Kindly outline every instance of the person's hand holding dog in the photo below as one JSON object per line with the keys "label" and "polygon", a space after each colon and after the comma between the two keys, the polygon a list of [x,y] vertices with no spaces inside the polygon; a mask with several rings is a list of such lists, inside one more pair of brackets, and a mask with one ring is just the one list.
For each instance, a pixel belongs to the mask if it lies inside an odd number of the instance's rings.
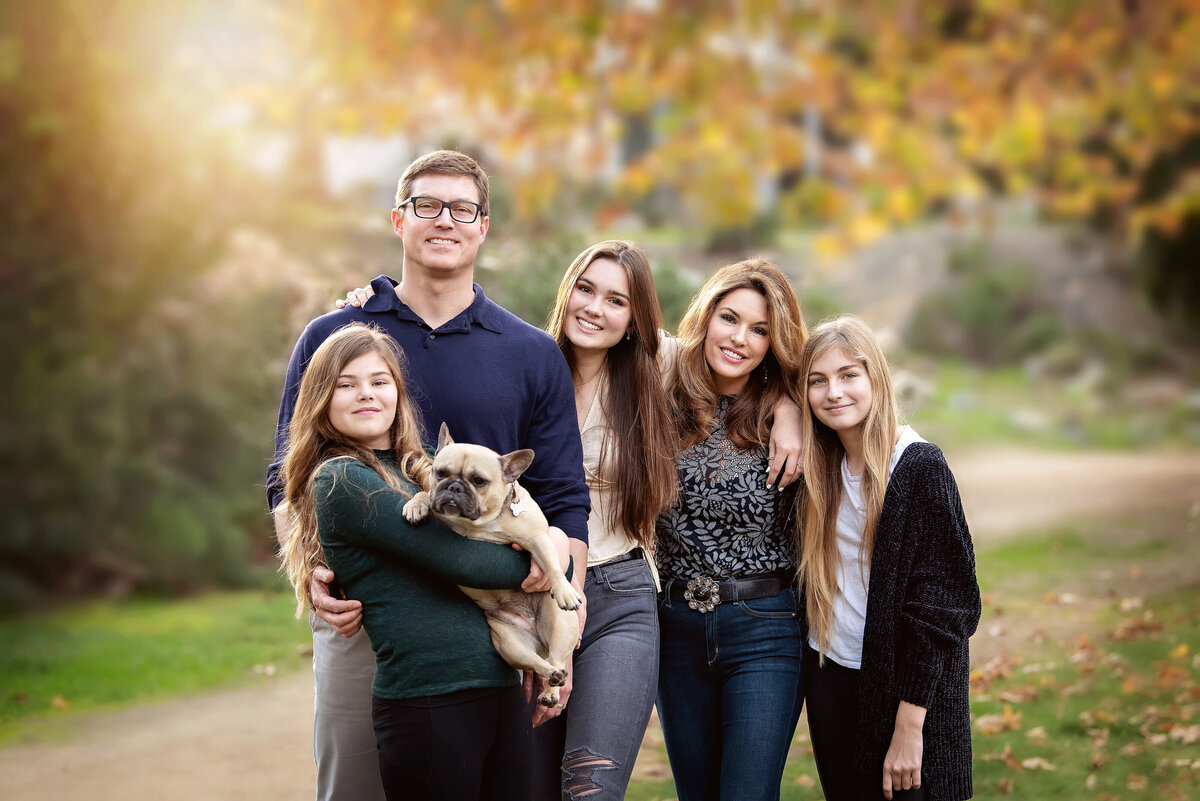
{"label": "person's hand holding dog", "polygon": [[[566,662],[567,674],[566,683],[559,688],[559,703],[553,707],[546,707],[539,705],[534,705],[534,711],[532,715],[532,727],[535,728],[563,713],[573,688],[573,657]],[[540,693],[545,686],[546,680],[532,671],[522,671],[523,689],[527,703],[531,703],[535,695]]]}

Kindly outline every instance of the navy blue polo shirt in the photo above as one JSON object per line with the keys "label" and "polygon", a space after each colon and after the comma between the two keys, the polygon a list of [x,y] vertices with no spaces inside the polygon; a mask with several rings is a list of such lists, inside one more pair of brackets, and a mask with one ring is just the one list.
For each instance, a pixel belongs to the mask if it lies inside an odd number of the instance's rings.
{"label": "navy blue polo shirt", "polygon": [[582,466],[582,449],[575,410],[573,386],[566,360],[550,336],[487,299],[478,283],[474,285],[475,299],[465,311],[434,330],[399,299],[388,276],[379,276],[370,283],[376,294],[361,308],[347,307],[312,320],[297,341],[289,363],[278,418],[275,457],[267,471],[267,497],[272,510],[283,498],[278,473],[302,374],[315,350],[331,333],[352,322],[373,323],[399,342],[407,358],[405,378],[423,428],[422,441],[434,443],[443,421],[456,441],[485,445],[502,454],[526,447],[536,452],[533,462],[521,479],[551,523],[574,538],[587,542],[587,518],[591,503]]}

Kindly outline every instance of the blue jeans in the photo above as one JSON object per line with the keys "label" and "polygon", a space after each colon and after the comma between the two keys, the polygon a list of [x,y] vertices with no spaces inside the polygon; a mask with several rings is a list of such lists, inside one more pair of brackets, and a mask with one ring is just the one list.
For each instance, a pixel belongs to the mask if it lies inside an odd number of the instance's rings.
{"label": "blue jeans", "polygon": [[706,614],[693,610],[685,602],[671,601],[666,592],[660,601],[661,657],[657,705],[670,765],[674,775],[679,801],[778,801],[783,770],[804,699],[802,677],[803,642],[795,589],[789,588],[770,598],[722,603]]}
{"label": "blue jeans", "polygon": [[655,587],[648,563],[641,559],[588,568],[585,583],[588,613],[582,642],[573,659],[573,688],[564,713],[534,730],[534,800],[556,799],[598,801],[620,801],[624,796],[654,702],[658,678],[659,645]]}

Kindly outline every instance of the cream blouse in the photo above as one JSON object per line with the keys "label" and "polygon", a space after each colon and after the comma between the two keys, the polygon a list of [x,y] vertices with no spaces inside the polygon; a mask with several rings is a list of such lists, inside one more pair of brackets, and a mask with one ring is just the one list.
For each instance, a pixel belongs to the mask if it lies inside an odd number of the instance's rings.
{"label": "cream blouse", "polygon": [[[604,412],[604,398],[609,386],[605,381],[598,389],[581,427],[584,468],[592,506],[588,521],[589,536],[588,567],[598,565],[629,552],[638,545],[637,541],[620,527],[610,528],[610,512],[615,502],[612,484],[600,475],[600,464],[610,424]],[[678,341],[661,330],[659,336],[659,361],[664,384],[678,357]],[[657,585],[658,578],[652,555],[646,554]]]}

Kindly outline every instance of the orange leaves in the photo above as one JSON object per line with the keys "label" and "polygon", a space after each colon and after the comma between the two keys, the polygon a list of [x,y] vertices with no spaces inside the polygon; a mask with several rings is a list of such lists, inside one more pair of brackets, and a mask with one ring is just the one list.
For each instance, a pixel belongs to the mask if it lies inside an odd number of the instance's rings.
{"label": "orange leaves", "polygon": [[1120,622],[1110,635],[1115,641],[1126,642],[1140,640],[1151,634],[1156,634],[1162,631],[1162,625],[1161,621],[1156,620],[1152,610],[1147,610],[1140,616],[1124,620]]}
{"label": "orange leaves", "polygon": [[1019,659],[1009,654],[1001,654],[990,659],[983,665],[972,670],[970,674],[970,682],[971,694],[977,696],[988,691],[996,680],[1009,678],[1012,674],[1012,668],[1018,663]]}
{"label": "orange leaves", "polygon": [[1010,704],[1004,704],[1002,713],[982,716],[976,720],[976,725],[981,734],[988,735],[996,734],[1006,731],[1019,729],[1021,724],[1021,713],[1013,712]]}

